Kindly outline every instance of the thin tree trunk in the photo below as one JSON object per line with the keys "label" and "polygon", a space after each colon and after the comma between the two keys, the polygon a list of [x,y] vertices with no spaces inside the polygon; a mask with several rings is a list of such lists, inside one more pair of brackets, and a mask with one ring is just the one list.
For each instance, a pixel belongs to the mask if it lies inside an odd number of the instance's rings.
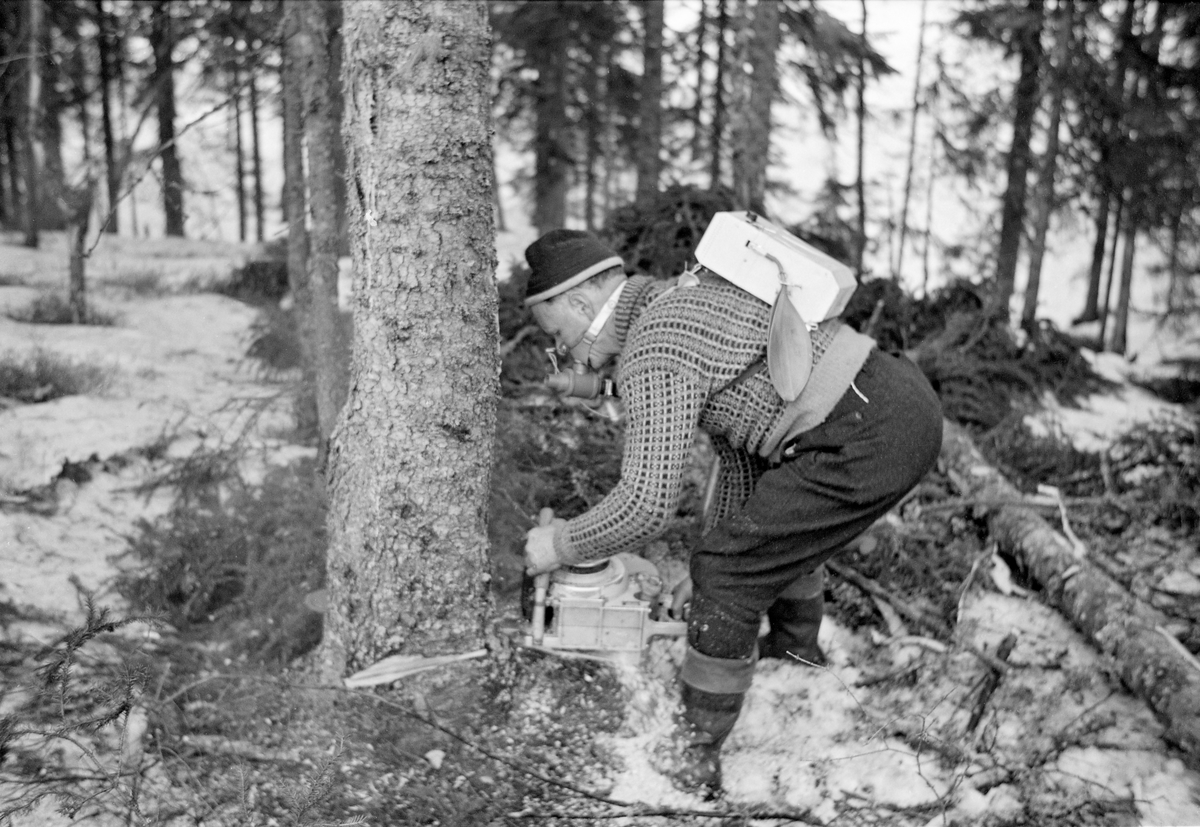
{"label": "thin tree trunk", "polygon": [[167,236],[183,237],[184,233],[183,177],[175,140],[175,100],[173,52],[174,36],[171,20],[172,0],[157,0],[152,7],[151,22],[151,45],[154,57],[154,81],[156,89],[159,146],[163,147],[160,157],[162,168],[165,232]]}
{"label": "thin tree trunk", "polygon": [[640,90],[639,123],[635,156],[637,180],[635,198],[640,203],[646,203],[657,194],[662,165],[660,154],[662,139],[662,61],[664,14],[664,0],[642,0],[644,31],[643,56],[643,72]]}
{"label": "thin tree trunk", "polygon": [[42,9],[42,18],[39,48],[42,57],[39,63],[41,98],[39,106],[41,121],[39,128],[40,148],[38,198],[38,225],[41,230],[63,231],[67,225],[63,207],[67,192],[62,146],[63,142],[62,117],[64,110],[69,109],[69,100],[59,90],[62,73],[62,59],[51,59],[50,52],[53,42],[54,26],[47,22],[45,0],[37,0]]}
{"label": "thin tree trunk", "polygon": [[1044,12],[1044,0],[1027,0],[1026,6],[1034,23],[1019,34],[1020,73],[1014,94],[1013,136],[1006,163],[1006,189],[1003,197],[1002,220],[998,248],[991,312],[1007,321],[1009,315],[1009,302],[1014,291],[1016,271],[1026,212],[1027,175],[1029,166],[1031,132],[1038,101],[1038,71],[1042,60],[1041,29]]}
{"label": "thin tree trunk", "polygon": [[1125,219],[1125,201],[1122,193],[1117,193],[1115,197],[1116,201],[1116,209],[1113,223],[1112,242],[1109,254],[1107,279],[1103,288],[1102,305],[1100,318],[1099,345],[1101,352],[1106,351],[1107,330],[1110,314],[1110,305],[1116,265],[1118,247],[1123,230]]}
{"label": "thin tree trunk", "polygon": [[858,204],[856,251],[856,279],[861,283],[865,274],[866,223],[865,172],[865,144],[866,110],[865,93],[866,89],[865,50],[867,43],[868,14],[866,0],[860,0],[861,16],[861,40],[857,66],[857,144],[856,148],[857,162],[857,175],[855,186]]}
{"label": "thin tree trunk", "polygon": [[86,284],[87,237],[96,186],[96,182],[89,174],[83,190],[73,198],[72,208],[68,216],[68,235],[70,242],[68,300],[73,324],[87,324],[89,317]]}
{"label": "thin tree trunk", "polygon": [[915,74],[908,147],[899,230],[899,241],[895,265],[892,272],[892,280],[898,280],[901,276],[908,229],[907,221],[913,181],[917,129],[921,105],[921,78],[922,72],[927,10],[927,0],[921,0],[921,8],[918,35],[918,46],[915,67]]}
{"label": "thin tree trunk", "polygon": [[113,59],[112,29],[113,21],[105,6],[104,0],[96,0],[97,21],[100,29],[98,38],[102,128],[105,159],[108,218],[103,229],[104,233],[115,234],[119,233],[119,217],[115,206],[119,201],[120,179],[120,166],[117,158],[113,126],[111,87],[113,79],[112,67]]}
{"label": "thin tree trunk", "polygon": [[[14,202],[15,193],[10,190],[9,185],[10,178],[9,171],[10,157],[7,151],[10,125],[9,121],[11,106],[9,97],[10,85],[0,83],[0,223],[6,224],[15,213]],[[0,61],[0,65],[9,65],[10,48],[8,32],[16,31],[17,27],[10,21],[9,10],[6,4],[0,4]]]}
{"label": "thin tree trunk", "polygon": [[1131,291],[1138,225],[1137,217],[1138,211],[1136,202],[1131,202],[1127,224],[1124,235],[1121,274],[1116,307],[1113,319],[1112,351],[1121,355],[1126,355],[1128,323],[1131,303]]}
{"label": "thin tree trunk", "polygon": [[779,15],[778,0],[757,0],[751,11],[752,19],[744,25],[746,51],[745,58],[749,68],[748,77],[742,82],[748,86],[745,94],[739,97],[739,110],[733,130],[731,167],[735,197],[740,207],[765,215],[766,174],[769,161],[771,130],[771,107],[778,87],[776,60],[779,42]]}
{"label": "thin tree trunk", "polygon": [[[1097,231],[1093,249],[1092,276],[1098,290],[1101,285],[1101,275],[1111,201],[1116,201],[1117,208],[1107,285],[1103,289],[1103,308],[1100,314],[1100,347],[1104,347],[1113,275],[1113,268],[1120,231],[1124,201],[1122,189],[1115,185],[1111,167],[1114,137],[1123,129],[1121,113],[1104,116],[1097,175],[1102,201],[1100,213],[1097,217]],[[1113,74],[1108,80],[1110,94],[1124,106],[1126,101],[1126,80],[1131,56],[1135,10],[1134,0],[1126,0],[1117,29],[1114,33],[1116,41],[1116,58]],[[1089,305],[1085,305],[1083,321],[1091,321],[1087,318]]]}
{"label": "thin tree trunk", "polygon": [[538,76],[535,82],[535,176],[534,185],[535,199],[533,223],[539,234],[564,227],[566,219],[566,199],[572,162],[570,147],[570,133],[566,109],[566,86],[567,30],[562,14],[562,0],[543,0],[553,2],[558,13],[549,21],[546,39],[532,59]]}
{"label": "thin tree trunk", "polygon": [[717,28],[715,34],[717,43],[716,66],[716,75],[713,88],[713,116],[710,131],[710,189],[715,190],[721,186],[722,178],[722,164],[721,157],[725,124],[726,93],[725,88],[725,71],[727,60],[726,54],[727,48],[726,43],[729,20],[727,5],[728,0],[717,0],[718,6]]}
{"label": "thin tree trunk", "polygon": [[925,227],[923,233],[922,260],[922,298],[927,298],[929,294],[930,266],[930,251],[932,234],[934,191],[936,178],[937,136],[937,123],[934,117],[930,145],[930,152],[926,198]]}
{"label": "thin tree trunk", "polygon": [[256,240],[261,243],[265,239],[264,216],[264,197],[259,124],[258,117],[259,105],[256,79],[252,75],[249,82],[249,113],[252,143],[252,165],[254,180],[254,202],[256,225]]}
{"label": "thin tree trunk", "polygon": [[40,70],[41,58],[39,44],[41,28],[42,0],[26,0],[26,24],[28,64],[27,71],[27,92],[25,134],[23,144],[25,151],[24,165],[25,179],[25,246],[36,249],[39,245],[39,184],[41,171],[39,160],[40,128],[41,76]]}
{"label": "thin tree trunk", "polygon": [[1074,19],[1073,0],[1064,0],[1059,11],[1061,15],[1055,48],[1050,122],[1047,135],[1047,144],[1042,158],[1040,172],[1033,197],[1035,216],[1034,232],[1030,250],[1030,261],[1021,324],[1028,333],[1034,332],[1040,285],[1040,279],[1049,225],[1055,202],[1055,179],[1059,146],[1059,135],[1066,79],[1065,74],[1071,48]]}
{"label": "thin tree trunk", "polygon": [[288,0],[300,4],[300,27],[295,39],[297,62],[303,98],[302,120],[306,147],[308,193],[311,216],[307,269],[309,304],[305,328],[313,344],[314,370],[320,440],[318,450],[319,463],[323,466],[331,433],[345,397],[344,374],[339,346],[338,293],[338,252],[339,244],[336,175],[332,146],[341,140],[340,125],[332,117],[331,39],[330,22],[322,0]]}
{"label": "thin tree trunk", "polygon": [[692,108],[691,117],[693,131],[690,146],[691,159],[694,164],[698,162],[703,150],[703,129],[702,125],[704,102],[704,75],[708,59],[706,43],[709,23],[708,10],[708,0],[700,0],[699,17],[697,29],[694,70],[696,80],[695,101]]}
{"label": "thin tree trunk", "polygon": [[248,220],[246,205],[244,157],[244,151],[242,133],[242,101],[240,73],[236,66],[232,70],[232,89],[233,105],[231,113],[233,121],[235,161],[235,196],[237,201],[238,215],[239,241],[246,242]]}
{"label": "thin tree trunk", "polygon": [[596,167],[600,161],[602,131],[606,122],[602,115],[602,67],[606,66],[604,50],[604,44],[593,41],[588,43],[588,64],[584,82],[587,105],[583,114],[585,156],[584,161],[584,225],[586,230],[594,231],[597,225],[596,216],[597,189],[599,184]]}
{"label": "thin tree trunk", "polygon": [[[1099,305],[1105,255],[1111,198],[1108,187],[1102,180],[1097,182],[1097,187],[1100,193],[1095,224],[1094,238],[1089,275],[1088,289],[1082,313],[1074,320],[1076,324],[1098,320],[1100,316]],[[1101,170],[1105,167],[1104,158],[1106,154],[1102,149],[1101,156]]]}
{"label": "thin tree trunk", "polygon": [[331,605],[326,615],[325,672],[337,674],[392,654],[437,654],[478,650],[484,643],[491,617],[487,512],[498,389],[497,301],[493,277],[496,260],[492,204],[490,49],[486,4],[453,2],[354,3],[345,5],[346,126],[355,266],[355,342],[350,395],[331,450],[328,574]]}
{"label": "thin tree trunk", "polygon": [[[1168,280],[1165,303],[1166,303],[1165,314],[1170,317],[1175,311],[1180,278],[1179,266],[1181,238],[1181,231],[1185,204],[1188,200],[1181,191],[1178,196],[1173,211],[1167,268]],[[1180,187],[1187,187],[1185,183]]]}
{"label": "thin tree trunk", "polygon": [[[330,35],[330,77],[335,80],[330,87],[332,117],[339,130],[344,121],[344,109],[343,90],[340,82],[344,50],[342,31],[342,8],[344,4],[340,2],[326,2],[324,6],[329,17]],[[334,187],[336,198],[339,243],[338,250],[339,256],[349,256],[350,252],[346,207],[347,194],[346,185],[346,155],[343,140],[337,140],[332,148],[335,173]]]}
{"label": "thin tree trunk", "polygon": [[[1122,682],[1148,704],[1167,724],[1165,738],[1188,753],[1193,760],[1200,758],[1200,670],[1196,669],[1167,630],[1167,619],[1162,613],[1135,597],[1084,556],[1077,556],[1074,546],[1033,510],[1007,504],[990,509],[987,517],[991,535],[1003,552],[1015,555],[1040,588],[1040,596],[1064,614],[1101,652],[1112,658]],[[982,457],[962,428],[947,421],[940,460],[963,490],[962,496],[981,501],[1006,502],[1020,501],[1022,494]]]}
{"label": "thin tree trunk", "polygon": [[[300,6],[291,0],[282,3],[282,65],[280,74],[282,99],[284,188],[283,197],[284,213],[288,228],[287,241],[288,280],[293,299],[294,316],[304,333],[310,305],[307,269],[308,247],[306,186],[303,155],[303,107],[302,80],[296,54],[300,27]],[[313,344],[307,335],[300,335],[300,342],[304,367],[315,388]]]}
{"label": "thin tree trunk", "polygon": [[18,122],[16,118],[4,116],[5,129],[4,140],[13,218],[15,224],[23,224],[22,176],[23,156],[23,151],[18,134]]}
{"label": "thin tree trunk", "polygon": [[[11,198],[12,194],[9,189],[8,156],[4,149],[6,145],[8,134],[8,125],[6,117],[0,116],[0,227],[7,224],[14,212]],[[0,108],[5,105],[4,97],[0,94]],[[4,52],[0,47],[0,60],[4,60]]]}

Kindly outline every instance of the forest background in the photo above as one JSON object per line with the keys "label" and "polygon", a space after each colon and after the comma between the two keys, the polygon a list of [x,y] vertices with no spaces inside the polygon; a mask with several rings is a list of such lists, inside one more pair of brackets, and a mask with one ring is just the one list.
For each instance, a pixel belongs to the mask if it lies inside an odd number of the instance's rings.
{"label": "forest background", "polygon": [[[890,348],[909,351],[939,388],[950,419],[967,427],[1028,487],[1084,479],[1114,495],[1105,454],[1082,460],[1070,445],[1053,454],[1023,429],[1025,406],[1102,387],[1081,353],[1143,354],[1134,330],[1185,331],[1194,320],[1197,261],[1195,95],[1200,14],[1194,6],[1151,2],[806,2],[792,1],[399,3],[23,0],[1,5],[0,212],[8,244],[62,247],[62,285],[28,307],[24,321],[104,325],[88,269],[119,240],[238,239],[243,260],[219,289],[257,303],[263,317],[252,355],[295,377],[293,421],[316,458],[299,476],[312,542],[280,563],[249,566],[245,543],[211,541],[246,504],[230,494],[239,466],[228,445],[190,455],[169,475],[180,506],[131,543],[144,568],[121,583],[128,604],[196,633],[220,619],[241,632],[270,621],[246,648],[262,662],[302,662],[311,673],[335,679],[394,654],[433,658],[492,646],[492,617],[514,597],[514,547],[540,506],[570,514],[592,503],[614,476],[620,436],[538,393],[543,342],[515,301],[524,275],[517,253],[536,234],[560,226],[592,228],[619,249],[630,268],[666,277],[680,272],[713,211],[753,208],[853,266],[862,285],[847,318]],[[1,395],[23,405],[47,401],[55,384],[16,359]],[[1183,403],[1194,400],[1195,366],[1172,353],[1170,375],[1144,374],[1140,382]],[[1181,531],[1196,520],[1185,488],[1158,502]],[[67,655],[107,627],[91,613]],[[37,500],[32,486],[4,492],[20,507]],[[587,459],[587,474],[570,471],[570,454]],[[1163,452],[1180,468],[1180,438]],[[1194,623],[1178,634],[1195,652]],[[534,435],[555,432],[569,452]],[[184,526],[186,513],[215,521]]]}

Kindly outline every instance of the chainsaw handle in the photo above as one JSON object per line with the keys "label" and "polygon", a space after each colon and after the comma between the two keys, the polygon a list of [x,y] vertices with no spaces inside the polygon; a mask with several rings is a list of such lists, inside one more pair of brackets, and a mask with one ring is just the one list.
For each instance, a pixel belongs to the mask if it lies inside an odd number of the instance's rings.
{"label": "chainsaw handle", "polygon": [[[534,582],[535,586],[531,621],[532,625],[531,632],[532,641],[535,646],[540,646],[544,640],[545,626],[546,600],[550,578],[550,572],[545,572],[535,576]],[[551,524],[555,514],[551,508],[547,507],[541,509],[538,516],[538,526],[547,526]]]}

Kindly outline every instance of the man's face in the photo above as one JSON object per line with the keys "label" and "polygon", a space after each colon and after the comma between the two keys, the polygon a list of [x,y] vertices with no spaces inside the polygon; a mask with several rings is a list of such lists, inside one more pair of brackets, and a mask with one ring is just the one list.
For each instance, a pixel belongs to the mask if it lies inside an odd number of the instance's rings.
{"label": "man's face", "polygon": [[584,337],[592,321],[592,317],[589,313],[590,306],[582,296],[575,292],[570,292],[532,306],[531,313],[536,323],[548,334],[554,337],[557,352],[561,355],[569,354],[578,362],[584,363],[589,355],[590,346],[583,344]]}

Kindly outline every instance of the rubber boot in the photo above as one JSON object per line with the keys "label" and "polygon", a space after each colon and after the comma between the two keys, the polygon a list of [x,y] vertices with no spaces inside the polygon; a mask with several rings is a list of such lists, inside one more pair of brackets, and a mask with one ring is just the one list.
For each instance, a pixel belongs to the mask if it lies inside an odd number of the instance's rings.
{"label": "rubber boot", "polygon": [[760,656],[764,658],[774,658],[805,665],[824,665],[827,661],[818,643],[818,635],[824,611],[824,578],[822,569],[817,569],[813,574],[803,577],[787,589],[767,611],[770,631],[759,643]]}
{"label": "rubber boot", "polygon": [[655,768],[682,790],[699,793],[710,800],[720,793],[721,783],[720,749],[733,728],[741,710],[746,691],[749,687],[757,657],[742,659],[720,659],[705,655],[689,647],[681,673],[681,692],[682,710],[676,719],[674,733],[657,747],[653,756]]}

